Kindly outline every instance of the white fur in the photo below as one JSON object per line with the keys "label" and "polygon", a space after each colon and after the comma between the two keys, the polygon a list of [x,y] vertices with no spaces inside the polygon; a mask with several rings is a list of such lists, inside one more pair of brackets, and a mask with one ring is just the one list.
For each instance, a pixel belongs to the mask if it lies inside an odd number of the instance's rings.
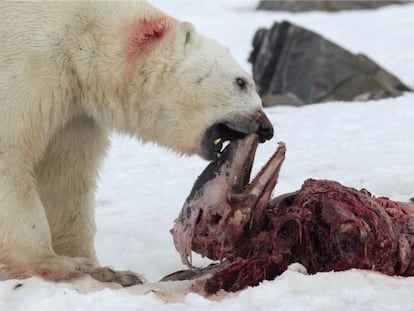
{"label": "white fur", "polygon": [[[66,274],[79,270],[88,270],[91,264],[98,265],[94,250],[93,240],[95,232],[94,215],[94,195],[99,166],[108,147],[108,131],[113,129],[137,137],[144,141],[152,141],[183,154],[199,153],[200,140],[207,127],[224,116],[249,114],[262,108],[251,79],[234,61],[227,50],[219,44],[198,34],[192,25],[171,19],[173,29],[134,62],[129,61],[125,53],[135,20],[142,18],[153,18],[165,15],[144,2],[125,3],[93,2],[30,2],[22,3],[2,1],[0,7],[0,278],[4,278],[34,274]],[[248,83],[245,91],[241,91],[233,81],[242,76]]]}

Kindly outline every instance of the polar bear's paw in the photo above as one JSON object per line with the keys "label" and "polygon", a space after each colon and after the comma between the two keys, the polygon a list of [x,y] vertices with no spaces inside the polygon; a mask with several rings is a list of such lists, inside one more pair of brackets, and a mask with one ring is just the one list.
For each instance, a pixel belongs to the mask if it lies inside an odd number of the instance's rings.
{"label": "polar bear's paw", "polygon": [[82,274],[82,273],[90,271],[93,267],[93,261],[87,258],[78,257],[54,256],[44,260],[40,264],[35,264],[35,272],[41,276],[47,279],[55,281],[69,280]]}
{"label": "polar bear's paw", "polygon": [[0,279],[10,279],[14,278],[21,279],[33,276],[38,276],[50,281],[65,281],[80,276],[81,274],[91,270],[93,266],[93,262],[89,259],[81,257],[72,257],[52,255],[37,261],[28,263],[17,263],[7,260],[1,262],[0,269]]}
{"label": "polar bear's paw", "polygon": [[125,287],[142,284],[144,283],[144,279],[142,276],[131,271],[115,271],[108,267],[98,267],[100,268],[95,268],[88,272],[87,273],[97,280],[101,282],[114,282],[119,284]]}

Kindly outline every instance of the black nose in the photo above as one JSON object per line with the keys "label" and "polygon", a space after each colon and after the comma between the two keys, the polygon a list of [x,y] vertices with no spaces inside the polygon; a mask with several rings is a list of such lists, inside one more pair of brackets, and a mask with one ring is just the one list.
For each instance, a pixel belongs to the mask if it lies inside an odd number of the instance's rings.
{"label": "black nose", "polygon": [[266,140],[270,140],[273,137],[274,133],[273,125],[271,123],[267,118],[268,117],[265,117],[260,120],[258,131],[257,133],[259,137],[259,141],[262,143],[266,141]]}

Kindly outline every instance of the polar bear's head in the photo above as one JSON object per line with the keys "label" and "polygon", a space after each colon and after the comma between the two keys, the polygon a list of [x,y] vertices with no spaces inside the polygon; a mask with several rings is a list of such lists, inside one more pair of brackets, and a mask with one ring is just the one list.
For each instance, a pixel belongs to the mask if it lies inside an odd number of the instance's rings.
{"label": "polar bear's head", "polygon": [[139,135],[145,140],[151,140],[183,154],[197,154],[206,159],[212,159],[220,153],[222,142],[242,137],[250,133],[257,133],[262,142],[273,137],[273,128],[263,111],[260,99],[255,89],[254,80],[235,61],[228,50],[219,43],[198,34],[192,24],[186,22],[163,25],[158,22],[157,26],[161,31],[154,31],[150,48],[140,49],[139,52],[145,51],[145,55],[138,57],[134,66],[135,73],[132,80],[140,113]]}

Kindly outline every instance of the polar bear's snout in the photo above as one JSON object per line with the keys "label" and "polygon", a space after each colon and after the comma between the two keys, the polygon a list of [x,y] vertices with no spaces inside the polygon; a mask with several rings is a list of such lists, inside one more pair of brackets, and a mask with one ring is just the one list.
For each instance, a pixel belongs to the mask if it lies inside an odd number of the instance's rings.
{"label": "polar bear's snout", "polygon": [[201,156],[207,160],[213,160],[219,157],[223,146],[223,142],[242,138],[249,134],[256,133],[259,137],[259,141],[262,143],[272,138],[274,133],[273,126],[263,111],[259,111],[248,116],[238,114],[222,120],[211,125],[206,131],[202,139],[201,146]]}
{"label": "polar bear's snout", "polygon": [[262,143],[272,138],[274,134],[274,129],[272,124],[265,114],[263,113],[257,113],[257,117],[256,122],[258,124],[258,128],[257,133],[259,137],[259,141]]}

